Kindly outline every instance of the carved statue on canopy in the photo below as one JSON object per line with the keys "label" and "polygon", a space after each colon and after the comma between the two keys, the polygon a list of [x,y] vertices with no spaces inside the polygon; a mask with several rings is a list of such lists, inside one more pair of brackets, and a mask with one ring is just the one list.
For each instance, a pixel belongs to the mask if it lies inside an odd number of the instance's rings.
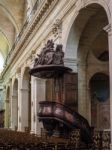
{"label": "carved statue on canopy", "polygon": [[56,49],[54,49],[54,44],[53,40],[48,40],[47,44],[45,46],[42,50],[40,54],[41,55],[36,55],[38,56],[35,60],[34,67],[37,67],[43,65],[62,65],[64,64],[63,60],[64,56],[64,52],[62,50],[62,46],[61,44],[56,46]]}

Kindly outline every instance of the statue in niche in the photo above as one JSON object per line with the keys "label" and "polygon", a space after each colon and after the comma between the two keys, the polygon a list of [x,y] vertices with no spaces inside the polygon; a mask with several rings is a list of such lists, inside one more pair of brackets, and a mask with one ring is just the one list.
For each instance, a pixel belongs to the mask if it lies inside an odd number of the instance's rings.
{"label": "statue in niche", "polygon": [[62,65],[64,64],[63,60],[64,56],[64,52],[62,50],[62,46],[61,44],[56,46],[56,49],[54,49],[54,44],[53,40],[48,40],[46,45],[45,46],[42,50],[40,54],[41,55],[36,55],[38,56],[35,60],[34,67],[38,67],[44,65]]}

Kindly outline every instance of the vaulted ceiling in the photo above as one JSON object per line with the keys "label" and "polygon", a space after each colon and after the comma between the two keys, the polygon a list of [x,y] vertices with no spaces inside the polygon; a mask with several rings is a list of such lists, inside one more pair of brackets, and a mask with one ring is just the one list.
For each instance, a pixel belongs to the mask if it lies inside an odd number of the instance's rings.
{"label": "vaulted ceiling", "polygon": [[0,51],[4,59],[5,59],[13,44],[16,36],[19,32],[20,31],[24,21],[25,11],[24,7],[25,9],[26,7],[25,0],[0,0]]}
{"label": "vaulted ceiling", "polygon": [[28,14],[30,14],[31,11],[34,5],[37,0],[0,0],[0,56],[2,56],[4,60],[4,62],[6,58],[13,45],[16,38],[19,33],[20,32]]}

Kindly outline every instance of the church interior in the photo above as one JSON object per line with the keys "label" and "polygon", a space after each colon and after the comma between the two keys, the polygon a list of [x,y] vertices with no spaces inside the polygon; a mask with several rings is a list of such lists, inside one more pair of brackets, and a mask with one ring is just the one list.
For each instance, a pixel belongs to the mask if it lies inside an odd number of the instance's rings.
{"label": "church interior", "polygon": [[112,83],[112,4],[112,0],[0,0],[0,84],[0,150],[112,150]]}

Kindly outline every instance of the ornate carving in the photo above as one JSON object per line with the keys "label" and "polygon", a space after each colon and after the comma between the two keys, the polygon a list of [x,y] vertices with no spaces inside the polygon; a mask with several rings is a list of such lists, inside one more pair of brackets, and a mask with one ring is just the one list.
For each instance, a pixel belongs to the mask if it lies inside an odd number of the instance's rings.
{"label": "ornate carving", "polygon": [[110,131],[94,131],[93,134],[93,148],[96,150],[98,149],[99,150],[99,149],[108,150],[110,149]]}
{"label": "ornate carving", "polygon": [[34,65],[32,69],[30,70],[30,74],[39,78],[45,78],[43,79],[50,78],[55,78],[63,76],[64,73],[67,73],[72,71],[73,70],[69,68],[64,66],[64,62],[63,60],[64,56],[64,52],[62,50],[62,45],[60,44],[55,47],[57,48],[55,48],[53,40],[48,40],[46,45],[45,46],[42,50],[39,56],[38,54],[36,59],[35,57]]}
{"label": "ornate carving", "polygon": [[48,40],[47,43],[44,48],[43,48],[41,53],[39,53],[41,54],[36,56],[38,56],[35,60],[34,67],[37,67],[41,65],[64,65],[63,60],[64,56],[64,52],[62,50],[62,45],[57,45],[55,50],[54,48],[54,44],[53,40]]}
{"label": "ornate carving", "polygon": [[57,19],[53,25],[52,30],[53,33],[55,37],[60,36],[61,32],[61,20],[59,19]]}
{"label": "ornate carving", "polygon": [[[13,58],[15,57],[19,49],[20,51],[21,49],[21,53],[23,51],[24,47],[25,44],[29,42],[28,41],[31,37],[29,36],[32,36],[32,33],[35,32],[35,28],[37,30],[41,25],[42,19],[43,21],[46,17],[46,13],[49,13],[54,5],[59,1],[57,0],[48,0],[46,1],[45,2],[42,8],[40,9],[34,10],[36,11],[35,13],[36,17],[33,17],[32,22],[32,24],[30,21],[31,26],[30,24],[30,28],[29,25],[26,33],[26,29],[27,27],[25,24],[25,32],[23,31],[21,31],[22,35],[18,38],[20,38],[23,40],[18,40],[18,41],[15,46],[15,47],[11,49],[10,53],[8,55],[4,66],[5,68],[2,74],[6,74],[5,73],[10,65],[14,60]],[[28,21],[27,26],[29,23]],[[54,3],[52,2],[54,1]]]}
{"label": "ornate carving", "polygon": [[69,141],[70,139],[69,143],[70,145],[68,146],[74,146],[75,149],[79,148],[79,146],[81,143],[80,144],[81,140],[81,139],[80,135],[81,137],[80,130],[81,129],[75,129],[71,132],[70,137]]}
{"label": "ornate carving", "polygon": [[[81,140],[87,144],[92,142],[91,136],[91,132],[90,127],[87,120],[82,116],[74,111],[74,112],[68,107],[62,104],[55,102],[45,101],[43,101],[39,103],[40,107],[38,115],[39,117],[39,121],[42,121],[45,129],[49,131],[52,131],[52,135],[55,129],[61,129],[61,132],[65,133],[65,135],[68,135],[69,131],[71,131],[73,129],[80,129],[81,136]],[[75,142],[79,140],[79,130],[76,131],[78,132],[75,132],[76,137],[73,137],[77,139],[75,140],[76,139],[71,140],[71,144],[74,144],[73,141]],[[60,133],[60,130],[59,131]]]}
{"label": "ornate carving", "polygon": [[108,131],[103,131],[102,136],[102,148],[106,150],[109,150],[110,146],[110,132]]}

